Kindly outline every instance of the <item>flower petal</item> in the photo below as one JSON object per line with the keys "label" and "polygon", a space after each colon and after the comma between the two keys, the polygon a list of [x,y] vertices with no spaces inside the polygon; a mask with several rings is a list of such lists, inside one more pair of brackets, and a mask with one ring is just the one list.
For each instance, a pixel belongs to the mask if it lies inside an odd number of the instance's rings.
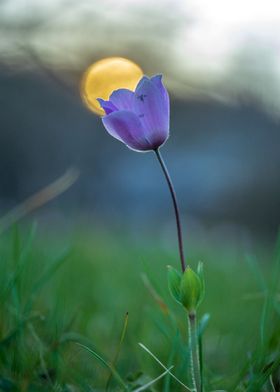
{"label": "flower petal", "polygon": [[169,100],[169,96],[167,91],[165,87],[162,82],[162,75],[160,74],[158,75],[154,75],[156,76],[151,77],[151,81],[159,88],[161,93],[164,98],[166,106],[166,110],[168,110],[168,117],[169,115],[170,105]]}
{"label": "flower petal", "polygon": [[114,104],[112,102],[104,100],[100,98],[97,98],[97,100],[99,103],[101,107],[102,107],[106,114],[107,115],[117,110],[118,110]]}
{"label": "flower petal", "polygon": [[134,92],[131,91],[127,89],[118,89],[113,92],[110,97],[110,102],[112,102],[118,109],[119,110],[131,110],[133,105],[133,102]]}
{"label": "flower petal", "polygon": [[161,87],[161,81],[158,77],[152,80],[146,78],[141,80],[137,87],[135,92],[133,110],[139,117],[145,130],[146,138],[150,141],[151,145],[158,147],[165,142],[169,134],[169,99],[167,100],[168,95],[164,87]]}
{"label": "flower petal", "polygon": [[140,89],[142,85],[145,81],[149,81],[150,79],[146,76],[144,75],[140,80],[137,85],[135,89],[135,91]]}
{"label": "flower petal", "polygon": [[119,140],[126,144],[129,148],[139,151],[147,151],[153,149],[153,147],[145,137],[145,131],[140,120],[137,115],[129,111],[124,110],[120,111],[117,111],[103,117],[102,120],[105,127],[109,134]]}

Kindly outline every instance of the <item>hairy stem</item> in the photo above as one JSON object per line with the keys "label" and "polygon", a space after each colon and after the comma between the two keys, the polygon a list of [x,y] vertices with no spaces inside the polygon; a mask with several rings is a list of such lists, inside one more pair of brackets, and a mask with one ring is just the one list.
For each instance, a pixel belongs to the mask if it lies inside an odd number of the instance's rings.
{"label": "hairy stem", "polygon": [[184,253],[182,235],[182,231],[180,219],[180,215],[178,205],[177,199],[174,187],[170,176],[167,168],[159,150],[160,149],[155,149],[155,153],[159,162],[165,177],[169,188],[173,203],[175,213],[177,229],[178,241],[179,252],[181,264],[182,272],[184,272],[186,268]]}
{"label": "hairy stem", "polygon": [[190,365],[192,381],[194,389],[197,392],[202,392],[201,385],[200,362],[199,355],[198,342],[197,329],[196,314],[194,313],[189,313],[188,316],[189,337],[190,359]]}

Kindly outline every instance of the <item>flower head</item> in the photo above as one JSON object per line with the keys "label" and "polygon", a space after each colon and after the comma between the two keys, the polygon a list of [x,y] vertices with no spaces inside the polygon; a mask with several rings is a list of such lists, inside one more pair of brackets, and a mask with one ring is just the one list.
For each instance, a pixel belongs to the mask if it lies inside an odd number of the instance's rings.
{"label": "flower head", "polygon": [[139,82],[136,88],[135,92],[125,89],[114,90],[107,102],[99,97],[98,101],[106,114],[102,117],[102,121],[108,133],[125,144],[130,148],[137,151],[145,151],[154,150],[161,146],[167,139],[169,135],[169,98],[168,93],[162,82],[162,75],[157,75],[150,78],[144,76]]}

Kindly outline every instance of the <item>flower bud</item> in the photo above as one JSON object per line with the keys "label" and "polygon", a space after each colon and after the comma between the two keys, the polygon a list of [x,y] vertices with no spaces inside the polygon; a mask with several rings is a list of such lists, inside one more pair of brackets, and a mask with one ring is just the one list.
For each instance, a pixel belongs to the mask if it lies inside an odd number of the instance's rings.
{"label": "flower bud", "polygon": [[182,304],[189,313],[195,312],[202,300],[203,294],[203,288],[202,283],[199,276],[188,266],[184,272],[181,280],[180,287],[180,298]]}

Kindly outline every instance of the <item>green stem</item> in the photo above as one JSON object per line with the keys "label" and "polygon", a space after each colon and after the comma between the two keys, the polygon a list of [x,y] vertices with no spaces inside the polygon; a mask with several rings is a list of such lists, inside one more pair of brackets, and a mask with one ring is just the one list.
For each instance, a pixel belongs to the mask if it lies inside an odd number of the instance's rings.
{"label": "green stem", "polygon": [[201,385],[200,362],[199,355],[198,341],[197,330],[196,313],[189,313],[188,316],[189,338],[190,360],[190,365],[192,381],[194,390],[197,392],[202,392]]}
{"label": "green stem", "polygon": [[179,252],[182,271],[184,273],[186,266],[184,254],[183,244],[182,231],[180,217],[179,209],[175,190],[170,175],[163,159],[159,150],[160,149],[156,149],[155,152],[157,158],[160,164],[162,170],[166,179],[167,183],[171,196],[174,208],[177,229],[178,243]]}
{"label": "green stem", "polygon": [[[192,377],[193,388],[195,392],[202,392],[201,372],[199,352],[199,347],[197,331],[196,318],[196,312],[188,313],[189,339],[191,378]],[[186,268],[183,244],[182,232],[179,209],[176,195],[175,191],[170,175],[163,159],[158,148],[157,150],[156,148],[155,153],[165,177],[167,182],[172,199],[173,203],[176,220],[177,231],[178,239],[178,245],[181,264],[183,274]]]}

